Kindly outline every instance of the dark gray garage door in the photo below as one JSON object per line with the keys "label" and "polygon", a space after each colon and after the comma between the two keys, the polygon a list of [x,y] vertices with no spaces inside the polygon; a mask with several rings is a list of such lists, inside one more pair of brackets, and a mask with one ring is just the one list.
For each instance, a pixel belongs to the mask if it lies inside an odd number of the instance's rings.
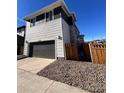
{"label": "dark gray garage door", "polygon": [[30,48],[33,48],[29,50],[31,51],[29,52],[32,52],[31,56],[32,55],[34,57],[49,58],[53,58],[54,60],[55,56],[55,42],[53,41],[45,41],[47,42],[42,42],[32,43]]}

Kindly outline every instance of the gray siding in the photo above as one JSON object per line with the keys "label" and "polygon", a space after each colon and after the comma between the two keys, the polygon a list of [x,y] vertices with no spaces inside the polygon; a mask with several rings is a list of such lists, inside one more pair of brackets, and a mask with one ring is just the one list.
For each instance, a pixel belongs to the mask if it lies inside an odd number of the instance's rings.
{"label": "gray siding", "polygon": [[70,26],[70,30],[71,42],[72,43],[76,45],[77,45],[78,41],[79,32],[77,28],[76,29],[75,25],[71,25],[73,26]]}
{"label": "gray siding", "polygon": [[[64,47],[64,51],[66,51],[65,48],[65,43],[70,43],[70,28],[66,21],[63,19],[62,20],[62,25],[63,35]],[[65,56],[66,59],[66,52],[64,52]]]}
{"label": "gray siding", "polygon": [[62,25],[63,33],[63,37],[64,43],[70,43],[70,28],[66,21],[62,19]]}
{"label": "gray siding", "polygon": [[27,41],[30,43],[31,42],[46,41],[51,40],[55,40],[56,44],[55,42],[56,56],[57,57],[64,57],[64,51],[63,44],[63,40],[61,40],[57,39],[57,36],[59,36],[63,37],[62,30],[61,18],[47,22],[42,23],[37,25],[33,27],[30,27],[30,23],[27,22],[26,30],[25,44],[24,51],[24,55],[28,55],[28,44],[26,42]]}

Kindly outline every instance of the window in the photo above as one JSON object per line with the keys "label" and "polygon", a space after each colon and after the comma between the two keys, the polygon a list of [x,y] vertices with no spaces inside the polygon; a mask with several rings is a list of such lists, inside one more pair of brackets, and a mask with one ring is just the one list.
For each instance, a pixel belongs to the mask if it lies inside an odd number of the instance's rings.
{"label": "window", "polygon": [[46,19],[45,18],[45,14],[42,14],[36,17],[36,22],[42,20]]}
{"label": "window", "polygon": [[71,15],[69,18],[68,16],[68,21],[69,25],[73,25],[73,19]]}
{"label": "window", "polygon": [[52,11],[50,11],[50,20],[52,20]]}
{"label": "window", "polygon": [[48,11],[46,14],[46,22],[50,20],[50,13]]}
{"label": "window", "polygon": [[31,22],[30,27],[35,26],[35,18],[34,18],[30,20],[30,24]]}
{"label": "window", "polygon": [[52,11],[48,12],[46,14],[46,22],[52,20]]}
{"label": "window", "polygon": [[58,7],[54,9],[54,19],[60,18],[61,16],[61,7]]}
{"label": "window", "polygon": [[26,21],[30,22],[30,18],[29,20]]}
{"label": "window", "polygon": [[62,8],[61,10],[61,14],[63,15],[61,15],[64,20],[68,23],[69,18],[68,17],[64,10]]}

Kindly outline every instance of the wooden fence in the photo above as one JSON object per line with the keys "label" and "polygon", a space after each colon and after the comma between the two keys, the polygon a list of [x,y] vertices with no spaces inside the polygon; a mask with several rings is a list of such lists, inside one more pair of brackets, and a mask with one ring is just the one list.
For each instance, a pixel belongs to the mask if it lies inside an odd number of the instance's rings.
{"label": "wooden fence", "polygon": [[91,56],[90,52],[89,45],[88,43],[85,43],[81,44],[80,48],[81,46],[81,50],[79,50],[79,53],[81,53],[82,51],[83,55],[80,59],[83,61],[91,62],[92,60],[91,61]]}
{"label": "wooden fence", "polygon": [[66,55],[66,59],[69,60],[78,60],[78,50],[77,46],[74,45],[69,43],[70,44],[65,44]]}
{"label": "wooden fence", "polygon": [[92,62],[96,64],[105,64],[106,62],[106,44],[90,43],[92,44],[89,44],[89,47],[91,55]]}
{"label": "wooden fence", "polygon": [[[79,49],[79,46],[78,47],[72,44],[68,43],[69,44],[65,44],[66,55],[66,59],[69,60],[75,60],[86,61],[91,62],[91,61],[95,64],[106,64],[106,44],[92,43],[88,44],[90,43],[83,43],[82,45],[81,44]],[[81,47],[83,48],[81,49],[80,50]]]}

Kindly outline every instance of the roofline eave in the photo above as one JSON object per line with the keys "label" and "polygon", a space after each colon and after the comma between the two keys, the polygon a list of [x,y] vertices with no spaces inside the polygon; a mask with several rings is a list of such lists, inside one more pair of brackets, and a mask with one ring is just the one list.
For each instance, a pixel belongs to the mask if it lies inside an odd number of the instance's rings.
{"label": "roofline eave", "polygon": [[50,10],[52,8],[54,8],[62,5],[62,7],[68,16],[71,14],[71,13],[66,5],[64,1],[57,1],[41,9],[36,11],[36,12],[30,14],[24,17],[23,20],[27,21],[28,20],[34,17],[34,16],[38,16],[36,15],[43,13],[41,12],[46,12]]}

